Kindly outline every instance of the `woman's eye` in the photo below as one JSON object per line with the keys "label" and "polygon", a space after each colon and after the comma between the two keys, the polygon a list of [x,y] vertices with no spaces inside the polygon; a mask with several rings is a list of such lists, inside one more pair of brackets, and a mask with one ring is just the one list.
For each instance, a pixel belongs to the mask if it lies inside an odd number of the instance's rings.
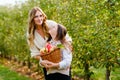
{"label": "woman's eye", "polygon": [[37,16],[33,17],[35,18],[39,17]]}

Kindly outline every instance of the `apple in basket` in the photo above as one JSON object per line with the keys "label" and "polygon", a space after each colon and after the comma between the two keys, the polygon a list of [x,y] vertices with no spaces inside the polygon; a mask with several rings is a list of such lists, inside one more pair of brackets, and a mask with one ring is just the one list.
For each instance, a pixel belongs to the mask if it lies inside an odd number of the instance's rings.
{"label": "apple in basket", "polygon": [[51,52],[53,50],[53,46],[49,43],[48,42],[46,46],[47,52]]}
{"label": "apple in basket", "polygon": [[40,53],[45,54],[46,54],[54,50],[54,47],[49,43],[47,43],[45,47],[40,50]]}
{"label": "apple in basket", "polygon": [[46,53],[46,48],[42,48],[41,50],[40,48],[40,53]]}

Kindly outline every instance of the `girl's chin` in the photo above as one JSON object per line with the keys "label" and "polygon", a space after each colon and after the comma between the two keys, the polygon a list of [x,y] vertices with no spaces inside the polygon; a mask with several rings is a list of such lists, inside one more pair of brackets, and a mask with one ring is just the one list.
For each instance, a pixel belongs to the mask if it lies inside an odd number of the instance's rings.
{"label": "girl's chin", "polygon": [[53,40],[55,40],[55,37],[52,37]]}

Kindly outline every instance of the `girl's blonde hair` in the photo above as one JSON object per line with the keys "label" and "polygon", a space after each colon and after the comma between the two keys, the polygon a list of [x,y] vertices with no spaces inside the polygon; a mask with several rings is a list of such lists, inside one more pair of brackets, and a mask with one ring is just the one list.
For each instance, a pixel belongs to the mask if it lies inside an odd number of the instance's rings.
{"label": "girl's blonde hair", "polygon": [[34,20],[36,12],[39,11],[41,12],[44,18],[43,17],[43,22],[42,27],[43,31],[46,36],[49,36],[48,29],[48,25],[47,27],[46,21],[47,15],[46,17],[45,13],[42,11],[43,10],[38,7],[34,7],[31,11],[30,9],[29,15],[28,26],[28,32],[29,36],[28,39],[30,43],[30,47],[31,46],[35,43],[33,43],[34,37],[34,33],[36,28]]}

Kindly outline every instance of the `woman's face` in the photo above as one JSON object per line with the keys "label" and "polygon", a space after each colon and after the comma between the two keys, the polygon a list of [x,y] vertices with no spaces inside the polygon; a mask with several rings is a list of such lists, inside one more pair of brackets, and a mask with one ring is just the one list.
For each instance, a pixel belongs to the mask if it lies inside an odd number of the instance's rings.
{"label": "woman's face", "polygon": [[57,33],[57,28],[59,27],[56,26],[52,26],[54,27],[49,27],[49,32],[53,40],[54,39],[55,40]]}
{"label": "woman's face", "polygon": [[43,14],[39,11],[37,11],[34,18],[34,21],[37,26],[41,26],[43,22],[44,16],[43,18]]}

